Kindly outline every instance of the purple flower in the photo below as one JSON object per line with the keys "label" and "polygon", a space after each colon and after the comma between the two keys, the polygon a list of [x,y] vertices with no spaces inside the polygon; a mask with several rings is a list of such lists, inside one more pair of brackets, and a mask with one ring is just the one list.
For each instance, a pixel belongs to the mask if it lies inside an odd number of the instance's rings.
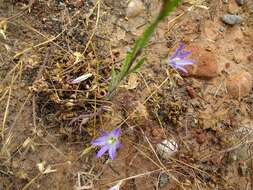
{"label": "purple flower", "polygon": [[168,62],[174,69],[178,69],[186,73],[187,73],[187,71],[184,67],[184,66],[189,65],[195,64],[194,63],[194,61],[192,60],[185,59],[187,56],[191,54],[191,51],[184,51],[185,46],[182,42],[179,47],[178,47],[173,55],[169,58]]}
{"label": "purple flower", "polygon": [[112,187],[108,190],[119,190],[120,188],[121,187],[117,185]]}
{"label": "purple flower", "polygon": [[119,181],[119,183],[109,189],[110,190],[120,190],[120,187],[123,181]]}
{"label": "purple flower", "polygon": [[98,138],[92,141],[91,144],[97,146],[101,146],[101,148],[98,152],[96,156],[99,157],[101,157],[107,150],[109,153],[109,155],[112,160],[114,160],[116,156],[116,152],[117,150],[121,145],[120,140],[119,142],[119,138],[121,131],[121,129],[119,128],[115,128],[117,129],[114,129],[110,132],[103,132],[101,136]]}

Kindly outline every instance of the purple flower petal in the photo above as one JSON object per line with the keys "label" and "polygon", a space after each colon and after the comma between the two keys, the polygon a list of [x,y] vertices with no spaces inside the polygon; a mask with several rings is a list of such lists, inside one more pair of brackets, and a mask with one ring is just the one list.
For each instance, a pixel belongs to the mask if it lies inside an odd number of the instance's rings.
{"label": "purple flower petal", "polygon": [[185,47],[184,43],[180,43],[178,48],[176,49],[176,53],[178,53],[182,51]]}
{"label": "purple flower petal", "polygon": [[177,66],[177,70],[178,69],[186,73],[188,73],[188,72],[185,68],[181,66]]}
{"label": "purple flower petal", "polygon": [[169,60],[172,60],[176,58],[177,56],[178,58],[178,54],[176,53],[174,53],[170,58]]}
{"label": "purple flower petal", "polygon": [[192,53],[190,52],[192,51],[184,51],[185,46],[182,42],[176,50],[172,57],[170,57],[169,61],[168,59],[169,64],[175,69],[181,70],[182,71],[186,73],[187,73],[187,71],[184,67],[184,66],[189,65],[191,65],[195,63],[193,60],[187,59],[185,58]]}
{"label": "purple flower petal", "polygon": [[112,129],[111,134],[112,136],[118,138],[120,136],[121,130],[120,128],[117,128],[113,130]]}
{"label": "purple flower petal", "polygon": [[182,43],[181,42],[178,48],[177,48],[174,54],[171,58],[172,59],[176,58],[176,57],[180,56],[181,52],[185,47],[186,46]]}
{"label": "purple flower petal", "polygon": [[121,144],[118,138],[119,138],[121,131],[121,129],[120,128],[116,128],[109,133],[110,132],[103,132],[101,136],[98,138],[92,141],[91,144],[98,146],[101,146],[101,149],[98,151],[97,156],[97,157],[101,157],[107,150],[109,153],[109,157],[110,155],[111,159],[115,159],[116,155],[117,148],[118,149],[121,145]]}
{"label": "purple flower petal", "polygon": [[121,145],[120,141],[116,141],[115,143],[116,149],[120,148],[121,146]]}
{"label": "purple flower petal", "polygon": [[91,144],[94,145],[99,146],[103,146],[107,144],[107,142],[108,136],[104,136],[100,137],[92,141]]}
{"label": "purple flower petal", "polygon": [[110,147],[106,145],[102,147],[98,152],[96,156],[99,157],[101,157],[109,148]]}
{"label": "purple flower petal", "polygon": [[112,160],[114,160],[116,156],[116,146],[114,146],[117,144],[115,144],[111,146],[110,145],[109,151],[109,155]]}
{"label": "purple flower petal", "polygon": [[109,189],[107,190],[120,190],[120,187],[123,181],[119,181],[117,184]]}
{"label": "purple flower petal", "polygon": [[109,132],[105,131],[103,131],[101,135],[102,136],[109,136],[111,134]]}
{"label": "purple flower petal", "polygon": [[175,65],[180,66],[191,65],[195,63],[191,60],[177,60],[179,61],[175,61]]}
{"label": "purple flower petal", "polygon": [[120,186],[118,184],[114,186],[109,189],[110,190],[119,190],[120,188]]}
{"label": "purple flower petal", "polygon": [[179,58],[183,59],[192,53],[190,52],[192,51],[184,51],[179,53],[181,54],[177,57],[181,57]]}

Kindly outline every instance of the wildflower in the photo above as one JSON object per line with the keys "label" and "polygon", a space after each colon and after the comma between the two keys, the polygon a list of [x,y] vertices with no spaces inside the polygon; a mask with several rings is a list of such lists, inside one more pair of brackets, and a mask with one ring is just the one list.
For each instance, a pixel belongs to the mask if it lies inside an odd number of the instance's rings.
{"label": "wildflower", "polygon": [[122,183],[122,181],[119,181],[119,183],[109,189],[110,190],[120,190],[120,187]]}
{"label": "wildflower", "polygon": [[109,190],[120,190],[120,186],[116,185],[116,186],[111,187]]}
{"label": "wildflower", "polygon": [[120,140],[119,142],[119,138],[121,131],[121,129],[120,128],[116,128],[110,132],[103,132],[103,134],[98,138],[91,142],[91,144],[98,146],[101,146],[101,148],[98,152],[96,156],[99,157],[101,157],[107,150],[109,153],[109,155],[112,160],[114,160],[116,155],[116,151],[121,145]]}
{"label": "wildflower", "polygon": [[192,51],[184,51],[185,46],[182,42],[179,47],[178,47],[173,55],[169,58],[168,62],[174,69],[178,69],[186,73],[187,73],[187,71],[184,67],[184,66],[189,65],[195,64],[194,63],[194,61],[186,59],[185,58],[192,53],[190,52]]}

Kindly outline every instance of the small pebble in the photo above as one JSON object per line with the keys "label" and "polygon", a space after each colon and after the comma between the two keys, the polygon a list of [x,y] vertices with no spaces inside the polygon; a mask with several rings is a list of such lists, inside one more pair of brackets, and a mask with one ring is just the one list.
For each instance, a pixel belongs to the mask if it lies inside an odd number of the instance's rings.
{"label": "small pebble", "polygon": [[244,0],[236,0],[236,3],[240,6],[242,6],[244,4]]}
{"label": "small pebble", "polygon": [[222,18],[221,18],[223,22],[232,26],[236,24],[240,24],[242,21],[242,20],[241,16],[229,14],[224,15]]}
{"label": "small pebble", "polygon": [[225,29],[222,25],[219,29],[220,32],[224,32],[225,30]]}
{"label": "small pebble", "polygon": [[169,182],[169,177],[166,173],[162,173],[159,178],[159,187],[162,188],[166,186]]}
{"label": "small pebble", "polygon": [[145,9],[143,4],[141,0],[131,0],[129,4],[128,5],[126,12],[127,17],[130,18],[136,17],[144,11],[144,9]]}
{"label": "small pebble", "polygon": [[228,2],[228,0],[223,0],[223,3],[227,4]]}

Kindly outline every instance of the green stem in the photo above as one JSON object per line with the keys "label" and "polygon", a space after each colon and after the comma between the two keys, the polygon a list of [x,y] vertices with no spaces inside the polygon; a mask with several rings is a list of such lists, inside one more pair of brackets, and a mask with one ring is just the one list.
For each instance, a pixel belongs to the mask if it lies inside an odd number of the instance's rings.
{"label": "green stem", "polygon": [[136,64],[134,64],[136,60],[141,54],[143,49],[147,44],[149,40],[154,32],[155,29],[160,22],[169,15],[178,4],[181,0],[163,0],[163,4],[159,13],[156,19],[151,22],[151,23],[146,29],[142,35],[135,43],[133,48],[131,50],[127,55],[121,69],[119,73],[114,76],[112,76],[111,82],[108,93],[109,98],[111,98],[113,93],[117,88],[125,77],[130,74],[130,72],[135,65]]}

